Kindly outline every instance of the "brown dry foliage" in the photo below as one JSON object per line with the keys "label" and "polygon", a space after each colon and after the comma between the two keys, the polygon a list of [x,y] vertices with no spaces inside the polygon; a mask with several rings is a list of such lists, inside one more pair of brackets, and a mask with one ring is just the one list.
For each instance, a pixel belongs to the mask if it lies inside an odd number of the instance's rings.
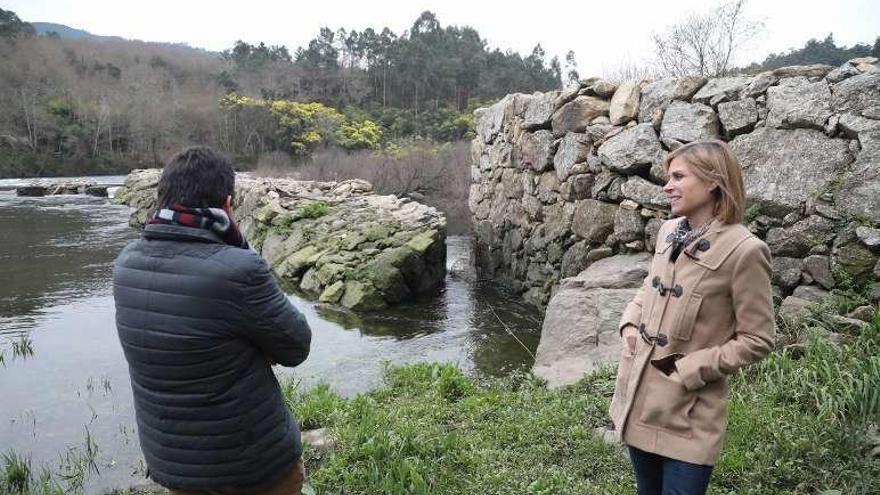
{"label": "brown dry foliage", "polygon": [[289,177],[301,180],[337,181],[352,178],[364,179],[372,183],[376,193],[410,197],[420,202],[440,209],[447,217],[449,234],[468,232],[470,225],[470,216],[467,205],[470,180],[470,160],[469,143],[465,141],[441,144],[425,141],[411,141],[400,147],[378,151],[365,150],[350,152],[336,148],[330,148],[318,151],[307,161],[296,163],[283,153],[267,153],[260,158],[255,174],[263,176]]}

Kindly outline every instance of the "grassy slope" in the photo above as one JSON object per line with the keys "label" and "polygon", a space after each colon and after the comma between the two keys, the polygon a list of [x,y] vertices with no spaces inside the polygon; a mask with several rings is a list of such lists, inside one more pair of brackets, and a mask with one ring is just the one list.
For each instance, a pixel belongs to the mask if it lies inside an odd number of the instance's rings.
{"label": "grassy slope", "polygon": [[[619,448],[604,444],[592,431],[607,424],[606,413],[613,386],[613,370],[601,370],[571,387],[550,392],[533,378],[519,377],[480,384],[449,365],[424,364],[388,369],[385,386],[347,401],[322,386],[301,395],[289,388],[290,403],[307,429],[327,425],[337,445],[326,455],[308,451],[311,483],[318,493],[501,494],[634,493],[634,483],[628,463]],[[712,493],[833,493],[858,494],[876,493],[880,483],[880,452],[870,455],[880,441],[869,433],[870,424],[880,424],[880,320],[841,346],[816,337],[796,353],[780,352],[733,378],[730,420],[725,452],[713,476]]]}
{"label": "grassy slope", "polygon": [[[305,429],[327,426],[336,445],[329,453],[306,448],[312,492],[356,494],[461,494],[579,494],[634,493],[633,477],[622,451],[593,435],[594,428],[607,426],[606,412],[613,386],[613,370],[604,368],[571,387],[550,391],[534,378],[522,376],[480,383],[447,364],[421,364],[388,369],[385,386],[351,399],[342,399],[323,385],[301,394],[289,383],[284,391]],[[869,327],[844,337],[845,342],[837,345],[817,336],[807,339],[807,345],[777,353],[733,378],[729,428],[724,455],[716,468],[710,493],[772,494],[779,493],[870,494],[880,488],[880,407],[880,317]],[[23,459],[7,453],[0,468],[0,493],[67,493],[56,480],[41,479]],[[819,310],[802,326],[787,330],[783,340],[830,327],[826,314]]]}

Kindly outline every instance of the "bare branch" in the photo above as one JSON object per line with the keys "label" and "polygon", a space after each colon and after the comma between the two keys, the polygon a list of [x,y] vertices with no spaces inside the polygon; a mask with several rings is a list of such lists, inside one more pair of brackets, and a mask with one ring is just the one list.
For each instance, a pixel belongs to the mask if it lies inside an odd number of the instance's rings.
{"label": "bare branch", "polygon": [[724,75],[731,71],[738,50],[758,33],[763,26],[760,22],[749,20],[744,15],[746,0],[732,0],[717,6],[710,12],[693,14],[679,23],[669,27],[664,34],[653,34],[657,67],[668,76],[678,77],[693,75],[712,77]]}

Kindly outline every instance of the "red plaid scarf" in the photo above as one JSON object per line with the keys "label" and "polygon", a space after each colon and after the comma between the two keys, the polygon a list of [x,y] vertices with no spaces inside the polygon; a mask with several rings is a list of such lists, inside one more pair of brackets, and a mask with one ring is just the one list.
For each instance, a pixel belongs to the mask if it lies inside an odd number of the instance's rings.
{"label": "red plaid scarf", "polygon": [[249,249],[249,245],[243,237],[232,219],[222,208],[195,208],[176,204],[168,208],[156,210],[152,217],[147,220],[146,224],[166,224],[179,225],[209,230],[219,235],[226,244],[240,248]]}

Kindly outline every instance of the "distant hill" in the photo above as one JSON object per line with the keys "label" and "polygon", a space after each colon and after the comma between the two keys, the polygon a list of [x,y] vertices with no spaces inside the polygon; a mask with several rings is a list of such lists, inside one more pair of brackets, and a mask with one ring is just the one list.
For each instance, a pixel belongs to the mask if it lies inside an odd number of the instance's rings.
{"label": "distant hill", "polygon": [[82,39],[86,38],[93,39],[123,40],[123,38],[116,36],[105,36],[95,35],[87,31],[56,23],[42,22],[30,22],[38,35],[48,35],[55,32],[59,37],[67,39]]}
{"label": "distant hill", "polygon": [[[117,36],[108,36],[96,35],[84,30],[75,28],[61,24],[46,22],[30,22],[37,34],[45,36],[45,35],[56,34],[61,38],[68,39],[86,39],[112,41],[136,41]],[[190,50],[202,53],[216,53],[204,49],[192,47],[184,43],[146,42],[152,44],[170,47],[178,49]]]}

